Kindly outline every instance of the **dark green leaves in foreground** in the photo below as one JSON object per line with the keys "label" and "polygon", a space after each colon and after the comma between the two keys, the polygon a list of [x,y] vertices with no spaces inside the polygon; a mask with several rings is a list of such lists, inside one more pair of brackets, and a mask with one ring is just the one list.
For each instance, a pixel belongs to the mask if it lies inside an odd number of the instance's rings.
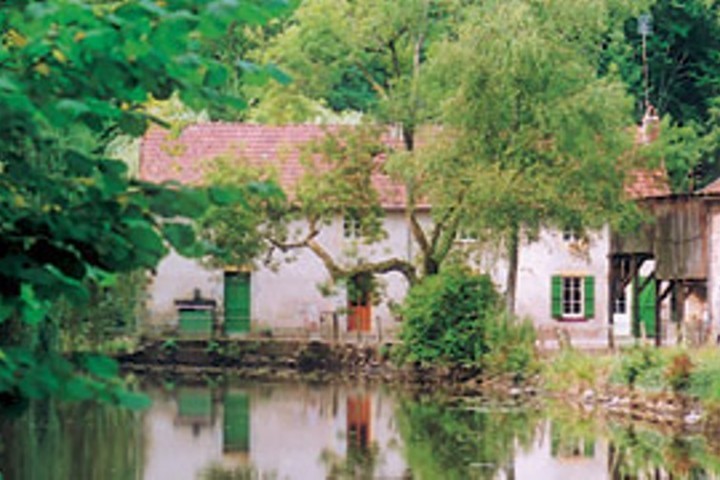
{"label": "dark green leaves in foreground", "polygon": [[[166,99],[176,92],[192,106],[208,107],[214,102],[233,103],[233,99],[220,93],[229,69],[203,50],[203,45],[221,39],[230,25],[260,25],[285,6],[283,1],[249,2],[236,0],[155,2],[147,0],[132,0],[95,5],[79,1],[51,0],[44,2],[4,2],[0,8],[0,25],[3,36],[0,46],[0,156],[0,392],[19,397],[35,397],[58,393],[69,399],[101,399],[139,408],[145,400],[118,389],[116,364],[95,356],[66,358],[55,353],[56,342],[48,327],[56,303],[63,298],[78,308],[89,301],[91,287],[112,274],[153,268],[171,246],[185,254],[202,255],[187,219],[198,219],[215,200],[227,201],[234,193],[215,194],[171,184],[159,186],[131,180],[125,163],[103,157],[109,140],[120,134],[140,137],[154,119],[143,107],[151,99]],[[256,67],[265,76],[280,77],[279,71]]]}
{"label": "dark green leaves in foreground", "polygon": [[141,409],[149,406],[149,400],[146,396],[126,390],[123,382],[118,378],[119,368],[116,361],[100,355],[92,354],[80,354],[70,358],[51,353],[40,355],[28,348],[12,347],[0,352],[0,391],[12,391],[21,398],[36,399],[55,394],[68,401],[96,400],[114,404],[133,409]]}

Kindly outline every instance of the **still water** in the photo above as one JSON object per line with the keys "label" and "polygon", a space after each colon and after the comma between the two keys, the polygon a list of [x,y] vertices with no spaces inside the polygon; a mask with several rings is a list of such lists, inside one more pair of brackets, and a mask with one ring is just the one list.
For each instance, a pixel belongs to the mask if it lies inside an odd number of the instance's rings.
{"label": "still water", "polygon": [[154,402],[151,408],[141,413],[90,404],[60,404],[37,402],[19,418],[0,420],[0,468],[5,480],[171,480],[340,479],[583,479],[720,479],[720,451],[700,438],[658,433],[635,425],[605,423],[589,413],[583,414],[564,408],[527,408],[479,405],[460,408],[412,396],[385,387],[251,383],[224,388],[201,386],[171,386],[147,388]]}

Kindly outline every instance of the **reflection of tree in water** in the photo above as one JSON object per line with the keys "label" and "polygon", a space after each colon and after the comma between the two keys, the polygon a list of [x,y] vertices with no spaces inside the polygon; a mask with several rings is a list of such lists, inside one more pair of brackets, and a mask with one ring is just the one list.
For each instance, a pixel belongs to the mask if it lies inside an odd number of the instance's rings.
{"label": "reflection of tree in water", "polygon": [[33,402],[20,418],[14,419],[0,418],[0,470],[6,479],[21,480],[90,479],[117,480],[130,480],[142,478],[144,441],[142,415],[122,408],[91,403],[78,403],[70,404],[46,399]]}
{"label": "reflection of tree in water", "polygon": [[494,479],[501,470],[509,480],[514,478],[514,453],[516,445],[528,446],[532,443],[541,417],[537,412],[522,409],[501,411],[497,409],[479,410],[461,410],[427,402],[401,401],[397,413],[397,421],[406,448],[406,458],[413,473],[413,478],[426,479]]}
{"label": "reflection of tree in water", "polygon": [[632,426],[613,426],[609,431],[611,441],[609,449],[609,462],[608,469],[612,480],[668,478],[677,478],[697,480],[713,477],[720,473],[720,456],[711,450],[705,440],[701,437],[664,435],[655,431],[638,429]]}
{"label": "reflection of tree in water", "polygon": [[348,444],[348,449],[346,455],[341,455],[329,449],[324,449],[320,457],[321,462],[326,466],[327,473],[326,476],[327,480],[373,479],[375,470],[380,460],[380,450],[376,442],[371,442],[367,447],[363,447],[356,445]]}
{"label": "reflection of tree in water", "polygon": [[242,466],[231,468],[227,468],[217,464],[213,464],[201,473],[200,479],[205,480],[278,480],[278,476],[276,472],[261,472],[252,466]]}

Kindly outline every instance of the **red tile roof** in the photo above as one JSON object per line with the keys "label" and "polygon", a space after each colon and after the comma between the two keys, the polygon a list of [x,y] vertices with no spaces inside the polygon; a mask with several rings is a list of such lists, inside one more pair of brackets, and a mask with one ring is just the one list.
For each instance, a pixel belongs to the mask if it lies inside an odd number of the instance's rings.
{"label": "red tile roof", "polygon": [[670,188],[666,170],[662,168],[654,169],[639,169],[628,172],[626,182],[625,193],[632,199],[637,200],[647,198],[667,196],[672,193]]}
{"label": "red tile roof", "polygon": [[[221,156],[235,155],[245,158],[253,165],[276,165],[280,184],[287,191],[291,191],[305,171],[299,160],[302,146],[325,135],[327,130],[338,128],[313,125],[297,125],[273,126],[236,123],[201,123],[187,126],[178,136],[158,127],[151,128],[142,140],[140,152],[140,166],[139,175],[142,180],[160,182],[173,180],[188,184],[200,184],[203,179],[205,162]],[[664,168],[651,170],[637,170],[629,173],[626,191],[630,198],[635,199],[663,196],[671,194]],[[379,171],[373,177],[373,184],[379,193],[382,206],[387,209],[403,209],[405,205],[405,186]],[[387,143],[399,147],[402,142],[388,135]],[[429,204],[423,203],[420,208],[429,208]]]}
{"label": "red tile roof", "polygon": [[709,195],[720,195],[720,178],[719,178],[714,181],[699,191],[700,194]]}
{"label": "red tile roof", "polygon": [[[325,135],[326,131],[338,127],[325,127],[314,125],[298,125],[274,126],[233,123],[201,123],[188,126],[177,136],[157,127],[151,128],[143,138],[140,151],[140,178],[147,181],[160,182],[173,180],[188,184],[197,184],[203,181],[203,167],[206,161],[222,156],[234,155],[245,158],[253,165],[276,165],[280,184],[285,190],[291,190],[303,175],[304,169],[299,160],[302,146]],[[373,185],[379,192],[382,206],[387,209],[402,209],[405,205],[405,186],[379,171],[373,177]],[[401,143],[389,137],[386,142],[397,145]]]}

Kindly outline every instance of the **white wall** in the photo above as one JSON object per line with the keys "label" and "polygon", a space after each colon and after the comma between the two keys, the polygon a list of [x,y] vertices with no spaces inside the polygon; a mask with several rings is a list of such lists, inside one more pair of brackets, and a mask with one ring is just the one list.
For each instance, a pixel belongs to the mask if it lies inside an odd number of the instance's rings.
{"label": "white wall", "polygon": [[[607,344],[608,314],[608,278],[609,228],[604,228],[599,231],[589,233],[586,243],[569,242],[563,239],[562,232],[552,229],[542,229],[537,240],[532,242],[522,241],[519,250],[516,301],[516,312],[519,316],[530,318],[539,330],[541,339],[545,335],[550,341],[542,345],[553,347],[556,338],[555,331],[559,328],[569,331],[573,342],[578,345],[602,347]],[[595,280],[595,318],[581,322],[564,322],[551,318],[551,278],[555,275],[593,276]],[[505,290],[507,270],[507,261],[496,252],[489,261],[485,259],[480,262],[481,265],[495,265],[489,272],[501,291]]]}
{"label": "white wall", "polygon": [[[517,313],[532,319],[541,330],[553,331],[558,327],[570,330],[581,343],[602,345],[606,342],[608,323],[608,290],[607,286],[609,241],[608,228],[589,234],[588,242],[582,247],[563,240],[561,231],[543,229],[535,242],[522,242],[520,249],[516,304]],[[324,296],[320,289],[320,285],[330,285],[330,277],[322,261],[310,250],[302,249],[275,256],[275,269],[259,264],[251,273],[251,315],[254,328],[272,327],[277,329],[298,328],[315,328],[322,313],[343,310],[346,306],[345,288],[340,284],[333,289],[334,295]],[[162,261],[149,289],[148,309],[151,323],[168,324],[176,321],[174,300],[192,297],[194,288],[199,288],[205,297],[214,298],[222,309],[223,301],[223,271],[205,269],[196,262],[171,254]],[[416,257],[417,245],[408,241],[409,232],[403,212],[389,212],[385,220],[388,237],[378,244],[366,245],[343,237],[342,221],[338,219],[323,229],[317,240],[340,261],[344,258],[350,263],[363,259],[375,261],[396,257],[407,259]],[[595,279],[595,317],[587,322],[560,322],[551,318],[551,279],[553,275],[592,275]],[[398,325],[387,305],[402,302],[409,284],[399,272],[376,277],[383,285],[384,295],[380,304],[373,306],[373,332],[377,331],[378,322],[385,334],[397,329]],[[502,292],[505,287],[507,261],[497,252],[484,255],[476,264],[477,270],[489,272]],[[422,224],[429,225],[429,214],[421,217]]]}
{"label": "white wall", "polygon": [[[259,262],[251,274],[251,308],[252,324],[254,328],[314,328],[322,313],[346,309],[345,286],[336,285],[332,296],[324,296],[320,289],[321,285],[330,285],[331,278],[324,264],[314,253],[306,249],[299,249],[283,254],[276,254],[272,266],[266,266]],[[150,325],[177,325],[177,316],[174,300],[192,298],[194,289],[199,289],[204,297],[215,299],[221,310],[223,305],[223,271],[205,268],[197,261],[183,258],[172,252],[160,264],[150,283],[146,305]],[[365,245],[358,241],[344,238],[342,222],[340,218],[322,229],[317,241],[341,263],[344,257],[348,265],[361,259],[371,262],[396,257],[408,260],[408,231],[403,212],[389,212],[384,220],[388,238],[376,244]],[[381,302],[372,309],[373,331],[377,331],[379,321],[384,334],[397,328],[397,323],[389,309],[389,303],[402,301],[409,285],[402,274],[394,272],[376,277],[382,284],[383,297]],[[290,231],[302,229],[302,223],[292,226]],[[298,231],[298,236],[302,237],[302,231]]]}

